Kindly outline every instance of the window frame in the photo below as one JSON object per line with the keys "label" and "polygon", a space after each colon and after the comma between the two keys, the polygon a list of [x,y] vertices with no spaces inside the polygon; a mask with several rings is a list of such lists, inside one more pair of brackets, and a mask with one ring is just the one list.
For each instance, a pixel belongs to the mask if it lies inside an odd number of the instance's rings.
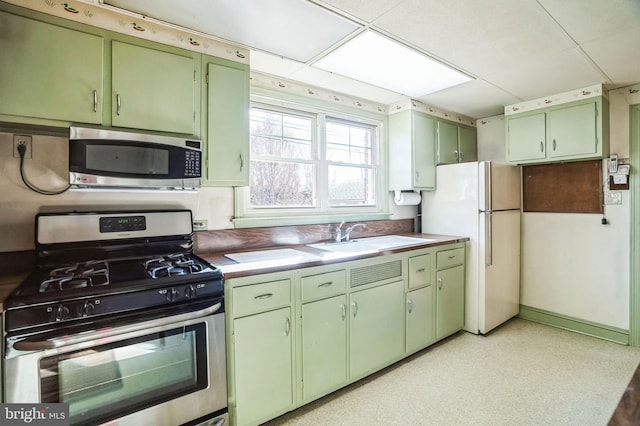
{"label": "window frame", "polygon": [[[249,201],[249,186],[235,188],[235,210],[234,225],[238,228],[264,226],[275,226],[308,224],[331,223],[342,220],[377,220],[390,218],[387,193],[387,152],[386,139],[387,115],[368,113],[337,105],[329,105],[326,101],[314,102],[295,101],[252,93],[250,107],[302,116],[314,117],[315,123],[312,146],[313,161],[317,169],[314,177],[316,206],[299,208],[283,207],[274,207],[252,208]],[[328,185],[324,185],[319,182],[328,182],[328,164],[338,165],[342,163],[328,162],[326,156],[326,119],[335,121],[373,127],[375,141],[372,151],[374,162],[371,167],[375,170],[376,177],[375,204],[364,206],[328,206]]]}

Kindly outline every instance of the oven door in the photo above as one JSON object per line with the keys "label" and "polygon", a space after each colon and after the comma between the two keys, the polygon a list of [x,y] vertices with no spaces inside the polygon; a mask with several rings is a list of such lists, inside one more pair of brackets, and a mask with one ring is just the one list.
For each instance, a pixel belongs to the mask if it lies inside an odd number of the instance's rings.
{"label": "oven door", "polygon": [[118,425],[178,425],[215,413],[224,412],[227,406],[225,336],[224,314],[220,302],[205,309],[169,317],[71,335],[41,339],[37,336],[10,338],[5,363],[6,402],[13,403],[46,402],[69,404],[70,422],[74,425],[94,425],[116,420]]}

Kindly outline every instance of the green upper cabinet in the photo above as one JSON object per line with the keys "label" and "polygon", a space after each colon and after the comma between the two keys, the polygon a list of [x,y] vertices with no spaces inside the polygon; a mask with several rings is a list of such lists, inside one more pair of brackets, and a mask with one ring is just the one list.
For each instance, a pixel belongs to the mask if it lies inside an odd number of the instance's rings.
{"label": "green upper cabinet", "polygon": [[477,160],[477,132],[475,128],[460,126],[453,123],[438,120],[436,130],[437,140],[436,144],[437,160],[437,164],[449,164],[463,162],[471,162]]}
{"label": "green upper cabinet", "polygon": [[206,113],[207,133],[206,174],[202,184],[216,186],[247,186],[249,181],[249,70],[247,65],[237,63],[221,59],[204,57],[207,83],[206,88],[207,115]]}
{"label": "green upper cabinet", "polygon": [[609,155],[608,104],[606,98],[599,96],[557,105],[546,108],[509,115],[505,118],[506,132],[506,144],[507,162],[514,164],[547,163],[561,161],[581,160],[602,158]]}
{"label": "green upper cabinet", "polygon": [[435,154],[435,120],[426,114],[413,110],[406,110],[389,116],[389,186],[389,190],[435,189],[436,185]]}
{"label": "green upper cabinet", "polygon": [[550,157],[561,158],[580,156],[591,156],[597,154],[598,148],[598,137],[596,125],[597,117],[597,106],[595,102],[590,102],[584,104],[555,109],[549,112],[548,117],[548,123],[549,139],[551,143]]}
{"label": "green upper cabinet", "polygon": [[196,134],[196,62],[193,57],[176,54],[113,40],[112,45],[112,83],[111,114],[113,126],[188,134]]}
{"label": "green upper cabinet", "polygon": [[36,117],[45,119],[100,124],[102,120],[103,88],[103,61],[104,41],[103,37],[69,29],[0,11],[0,105],[0,114],[25,117]]}
{"label": "green upper cabinet", "polygon": [[546,126],[544,113],[537,113],[535,114],[512,118],[507,120],[507,129],[508,139],[513,142],[508,145],[507,154],[507,160],[510,162],[523,162],[521,161],[544,159],[546,156]]}

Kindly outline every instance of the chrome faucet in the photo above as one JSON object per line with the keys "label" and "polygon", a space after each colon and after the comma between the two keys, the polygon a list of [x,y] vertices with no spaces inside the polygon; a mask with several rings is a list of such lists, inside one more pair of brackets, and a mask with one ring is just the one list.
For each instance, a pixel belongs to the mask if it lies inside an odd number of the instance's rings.
{"label": "chrome faucet", "polygon": [[357,228],[366,228],[368,225],[361,223],[357,223],[349,227],[345,230],[343,235],[342,228],[343,224],[346,222],[342,221],[338,226],[335,231],[335,235],[334,236],[335,242],[350,241],[350,235],[353,230]]}
{"label": "chrome faucet", "polygon": [[357,223],[347,228],[346,232],[345,230],[345,235],[344,237],[345,241],[349,241],[351,232],[356,228],[361,228],[363,229],[367,227],[367,225],[362,223]]}

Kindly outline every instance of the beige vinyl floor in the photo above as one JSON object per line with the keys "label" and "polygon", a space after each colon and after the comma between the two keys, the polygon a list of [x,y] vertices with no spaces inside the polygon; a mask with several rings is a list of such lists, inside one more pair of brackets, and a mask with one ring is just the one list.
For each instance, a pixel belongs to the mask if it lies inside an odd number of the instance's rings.
{"label": "beige vinyl floor", "polygon": [[640,349],[622,345],[516,318],[511,320],[485,337],[461,332],[386,369],[274,420],[267,425],[549,425],[606,425],[640,360]]}

